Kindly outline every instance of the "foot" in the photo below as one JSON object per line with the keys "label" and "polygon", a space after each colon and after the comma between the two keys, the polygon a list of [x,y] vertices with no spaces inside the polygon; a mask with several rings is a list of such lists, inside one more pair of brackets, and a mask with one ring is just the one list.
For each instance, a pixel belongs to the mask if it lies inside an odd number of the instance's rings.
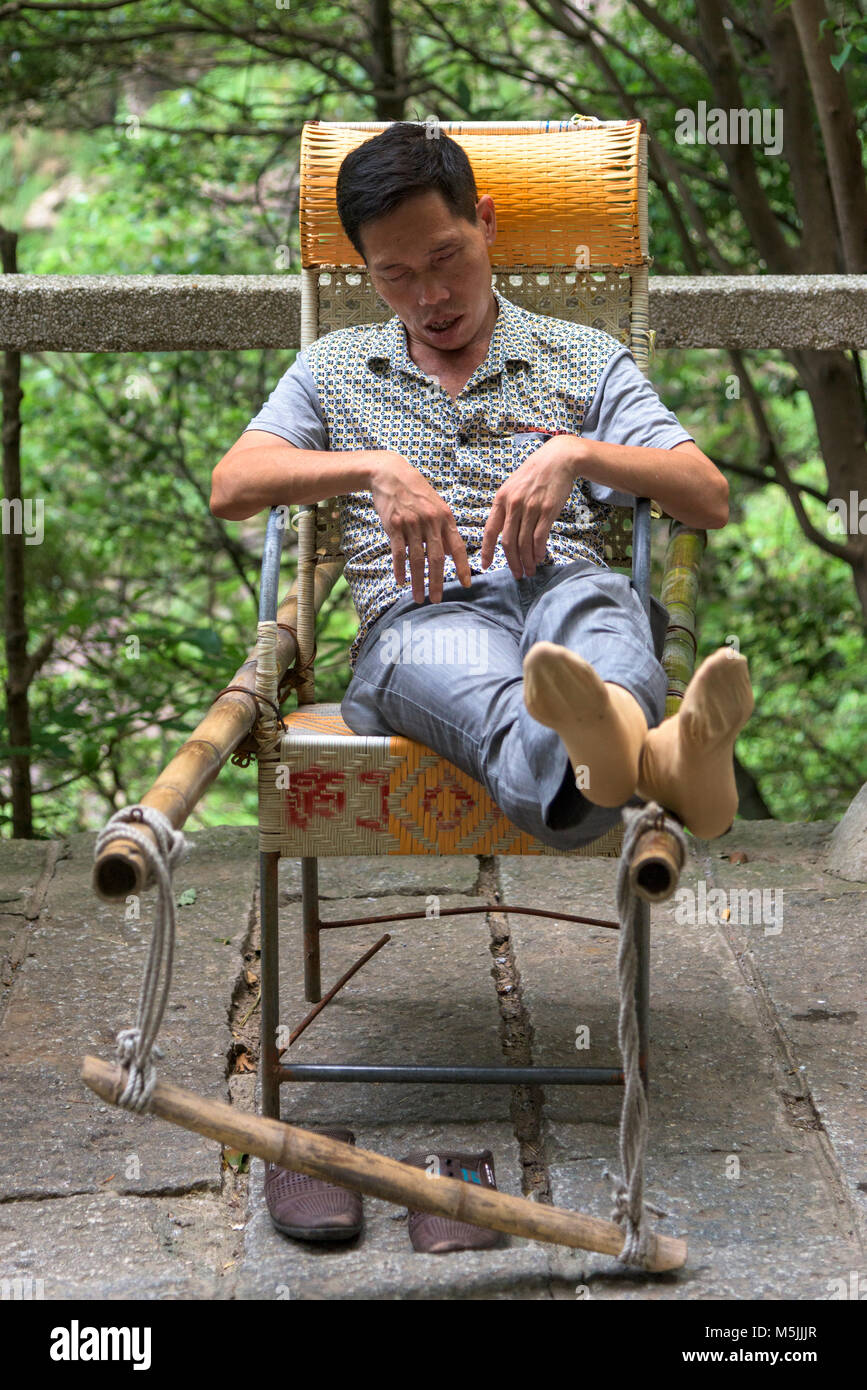
{"label": "foot", "polygon": [[693,834],[708,840],[723,834],[732,824],[738,805],[733,759],[734,741],[753,711],[754,703],[746,658],[729,647],[719,649],[703,661],[688,685],[679,713],[648,732],[640,759],[638,794],[646,799],[653,799],[676,814]]}
{"label": "foot", "polygon": [[591,803],[605,807],[623,806],[636,791],[640,752],[647,733],[647,724],[641,707],[626,688],[602,680],[593,667],[573,650],[548,642],[536,642],[524,657],[524,702],[530,714],[541,723],[556,730],[563,741],[576,776],[576,784]]}

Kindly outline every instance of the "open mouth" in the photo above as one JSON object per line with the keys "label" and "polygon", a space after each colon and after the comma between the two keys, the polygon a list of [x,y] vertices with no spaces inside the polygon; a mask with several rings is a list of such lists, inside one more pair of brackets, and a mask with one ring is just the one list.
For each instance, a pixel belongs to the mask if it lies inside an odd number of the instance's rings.
{"label": "open mouth", "polygon": [[444,336],[454,328],[463,316],[459,315],[436,322],[432,322],[425,325],[426,330],[438,336]]}

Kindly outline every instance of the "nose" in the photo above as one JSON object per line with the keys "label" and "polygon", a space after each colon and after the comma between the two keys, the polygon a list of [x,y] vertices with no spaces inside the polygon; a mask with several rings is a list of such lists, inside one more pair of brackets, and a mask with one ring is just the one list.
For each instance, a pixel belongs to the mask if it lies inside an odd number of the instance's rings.
{"label": "nose", "polygon": [[428,276],[421,276],[420,307],[434,306],[448,300],[450,296],[447,288],[438,281],[437,277],[432,274]]}

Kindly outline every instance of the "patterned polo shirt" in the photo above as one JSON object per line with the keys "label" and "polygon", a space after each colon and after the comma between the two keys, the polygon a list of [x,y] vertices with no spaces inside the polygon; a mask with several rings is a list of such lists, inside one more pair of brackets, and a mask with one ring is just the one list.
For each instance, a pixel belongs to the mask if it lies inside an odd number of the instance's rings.
{"label": "patterned polo shirt", "polygon": [[[494,288],[498,309],[486,358],[474,371],[455,400],[409,357],[405,328],[397,314],[384,324],[359,325],[327,333],[301,352],[271,397],[247,428],[275,432],[300,447],[334,451],[391,450],[405,456],[449,505],[466,546],[471,572],[480,573],[482,535],[497,489],[552,432],[563,431],[579,435],[604,373],[615,357],[627,355],[633,372],[640,374],[627,348],[605,331],[530,312],[510,301]],[[390,544],[369,491],[339,497],[338,501],[345,574],[361,624],[348,656],[353,669],[367,631],[378,616],[406,591],[395,580]],[[620,501],[620,495],[578,479],[550,532],[544,563],[566,564],[583,557],[603,566],[602,524],[612,509],[598,494]],[[641,377],[675,441],[690,437]],[[509,568],[500,538],[489,569]],[[454,560],[445,555],[444,582],[457,578]],[[306,396],[307,411],[298,408]]]}

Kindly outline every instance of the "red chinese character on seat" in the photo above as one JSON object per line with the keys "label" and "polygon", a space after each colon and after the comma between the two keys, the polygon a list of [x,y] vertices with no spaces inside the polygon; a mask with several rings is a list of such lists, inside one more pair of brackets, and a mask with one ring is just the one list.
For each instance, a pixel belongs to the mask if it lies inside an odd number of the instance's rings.
{"label": "red chinese character on seat", "polygon": [[379,786],[379,814],[377,819],[356,816],[355,826],[377,832],[382,832],[388,830],[388,799],[390,775],[386,770],[361,772],[358,776],[359,782],[368,785]]}
{"label": "red chinese character on seat", "polygon": [[345,805],[344,772],[313,767],[292,774],[286,794],[286,811],[288,823],[301,829],[308,828],[310,818],[316,816],[329,819],[343,812]]}

